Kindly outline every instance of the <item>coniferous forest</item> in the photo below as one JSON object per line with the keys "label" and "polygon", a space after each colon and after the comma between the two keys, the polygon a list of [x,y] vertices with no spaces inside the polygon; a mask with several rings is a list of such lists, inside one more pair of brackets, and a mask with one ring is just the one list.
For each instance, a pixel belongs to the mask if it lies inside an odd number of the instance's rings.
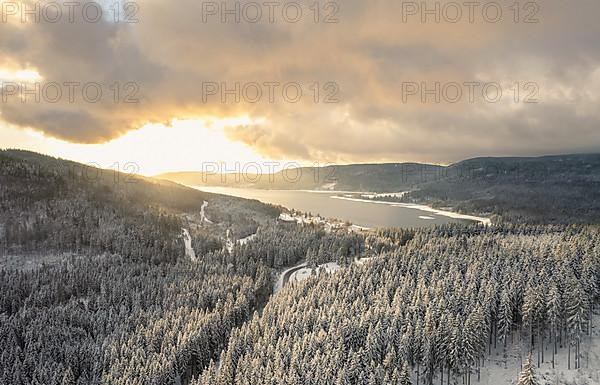
{"label": "coniferous forest", "polygon": [[[507,366],[515,344],[524,348],[522,373],[514,373],[514,383],[545,383],[538,368],[550,364],[574,372],[587,369],[589,385],[600,382],[597,351],[588,347],[595,331],[600,297],[600,227],[596,224],[536,223],[500,221],[491,225],[455,224],[430,228],[362,230],[281,221],[279,208],[252,201],[200,192],[173,183],[140,177],[126,184],[121,175],[107,173],[90,179],[89,170],[79,165],[26,152],[4,151],[0,157],[0,384],[21,385],[123,384],[198,385],[290,384],[376,385],[505,383],[506,379],[485,379],[489,365]],[[314,269],[306,280],[285,282],[283,289],[276,286],[283,271],[305,262]],[[340,270],[330,274],[318,266],[335,261]],[[187,248],[183,229],[189,230],[191,251]]]}

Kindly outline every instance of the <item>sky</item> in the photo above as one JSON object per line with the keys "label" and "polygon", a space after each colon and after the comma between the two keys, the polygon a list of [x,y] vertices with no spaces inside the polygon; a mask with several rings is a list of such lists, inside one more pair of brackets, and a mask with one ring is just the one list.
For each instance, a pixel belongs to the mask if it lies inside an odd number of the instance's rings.
{"label": "sky", "polygon": [[196,0],[143,0],[127,3],[81,1],[71,9],[64,2],[3,1],[0,25],[0,148],[22,148],[107,167],[135,163],[146,176],[168,171],[200,170],[209,162],[236,164],[279,162],[313,164],[417,161],[447,163],[475,156],[535,155],[599,151],[600,147],[600,43],[600,3],[596,0],[565,0],[472,2],[375,0],[251,2],[204,2]]}

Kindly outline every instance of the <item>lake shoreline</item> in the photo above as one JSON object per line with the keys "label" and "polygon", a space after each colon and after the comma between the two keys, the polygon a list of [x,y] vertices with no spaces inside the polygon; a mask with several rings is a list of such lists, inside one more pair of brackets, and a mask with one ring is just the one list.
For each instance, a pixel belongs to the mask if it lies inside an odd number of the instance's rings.
{"label": "lake shoreline", "polygon": [[[438,209],[425,205],[420,204],[368,199],[367,197],[374,195],[383,197],[387,195],[396,196],[405,192],[389,193],[357,192],[326,190],[296,190],[237,188],[233,187],[205,186],[187,186],[195,189],[211,193],[234,196],[247,199],[252,199],[261,201],[265,203],[278,205],[284,207],[289,210],[293,210],[303,212],[321,212],[318,210],[302,208],[290,203],[286,204],[268,199],[257,198],[255,193],[268,193],[266,192],[296,194],[301,193],[319,196],[325,199],[333,199],[341,201],[383,205],[399,209],[404,209],[411,210],[424,215],[417,215],[414,217],[420,221],[431,222],[439,218],[433,218],[426,214],[431,214],[450,219],[475,222],[488,226],[492,223],[490,218],[458,213],[447,209]],[[348,218],[343,218],[338,212],[338,215],[327,214],[325,217],[336,218],[342,221],[348,221],[352,223],[359,223],[366,228],[389,227],[412,227],[412,224],[404,224],[400,225],[392,224],[379,225],[371,223],[366,223]],[[420,226],[419,223],[414,226]]]}
{"label": "lake shoreline", "polygon": [[469,220],[481,223],[487,226],[491,225],[491,218],[480,217],[466,214],[463,214],[451,211],[438,209],[428,206],[420,204],[383,201],[338,196],[333,196],[330,198],[352,201],[388,205],[394,207],[399,207],[418,210],[455,219]]}

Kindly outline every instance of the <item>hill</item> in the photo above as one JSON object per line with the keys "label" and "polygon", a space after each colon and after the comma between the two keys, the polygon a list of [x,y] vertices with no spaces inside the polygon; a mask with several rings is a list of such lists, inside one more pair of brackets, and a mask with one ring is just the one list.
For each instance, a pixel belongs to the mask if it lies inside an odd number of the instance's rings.
{"label": "hill", "polygon": [[[369,198],[379,200],[409,202],[447,208],[467,214],[493,216],[498,220],[526,222],[579,223],[597,223],[600,219],[600,154],[576,154],[538,157],[493,157],[469,159],[447,166],[413,163],[350,165],[332,166],[325,168],[302,168],[269,175],[221,175],[201,173],[179,173],[163,174],[158,177],[192,185],[217,186],[293,190],[327,190],[381,193],[385,196]],[[384,195],[395,192],[407,192],[403,197]]]}
{"label": "hill", "polygon": [[[232,227],[248,226],[248,222],[277,217],[279,211],[275,208],[258,202],[201,192],[172,182],[128,175],[109,170],[103,170],[73,162],[24,151],[9,150],[0,152],[0,254],[42,252],[85,252],[93,254],[112,253],[132,258],[173,259],[183,256],[183,244],[181,232],[187,214],[199,213],[204,203],[208,203],[213,214],[221,219],[212,231],[222,233]],[[258,222],[249,224],[255,230]]]}

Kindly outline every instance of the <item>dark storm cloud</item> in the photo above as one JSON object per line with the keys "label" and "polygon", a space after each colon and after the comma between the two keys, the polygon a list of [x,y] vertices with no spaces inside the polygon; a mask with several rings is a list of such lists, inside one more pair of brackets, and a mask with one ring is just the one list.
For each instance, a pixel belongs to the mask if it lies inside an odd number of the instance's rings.
{"label": "dark storm cloud", "polygon": [[[474,21],[421,23],[417,15],[402,23],[402,2],[388,0],[339,2],[336,24],[314,23],[308,7],[314,2],[301,1],[305,13],[300,23],[287,23],[276,12],[274,24],[264,19],[257,23],[221,23],[217,15],[202,23],[203,2],[192,0],[179,1],[141,0],[137,24],[113,23],[108,16],[99,22],[19,23],[0,23],[0,67],[35,68],[47,82],[99,82],[106,90],[113,84],[137,83],[139,103],[114,103],[110,91],[99,102],[23,103],[14,100],[1,106],[3,121],[23,127],[31,127],[52,136],[76,142],[104,142],[150,122],[167,122],[175,118],[246,115],[265,119],[263,126],[228,128],[229,137],[246,143],[269,156],[338,161],[418,160],[449,161],[473,155],[587,151],[600,147],[598,103],[600,99],[599,1],[585,0],[574,2],[547,0],[538,3],[537,24],[515,23],[509,8],[515,1],[498,1],[505,13],[499,23],[488,23],[476,12]],[[289,103],[279,98],[273,103],[221,103],[219,96],[203,102],[202,82],[242,82],[301,82],[305,95],[299,103]],[[416,98],[403,101],[403,84],[408,82],[432,84],[454,82],[499,82],[506,98],[496,104],[483,101],[451,103],[422,103]],[[339,84],[338,104],[314,103],[309,88],[314,82]],[[513,83],[537,83],[539,104],[522,104],[527,91],[520,89],[520,103],[510,102]],[[521,9],[520,20],[530,12]]]}

